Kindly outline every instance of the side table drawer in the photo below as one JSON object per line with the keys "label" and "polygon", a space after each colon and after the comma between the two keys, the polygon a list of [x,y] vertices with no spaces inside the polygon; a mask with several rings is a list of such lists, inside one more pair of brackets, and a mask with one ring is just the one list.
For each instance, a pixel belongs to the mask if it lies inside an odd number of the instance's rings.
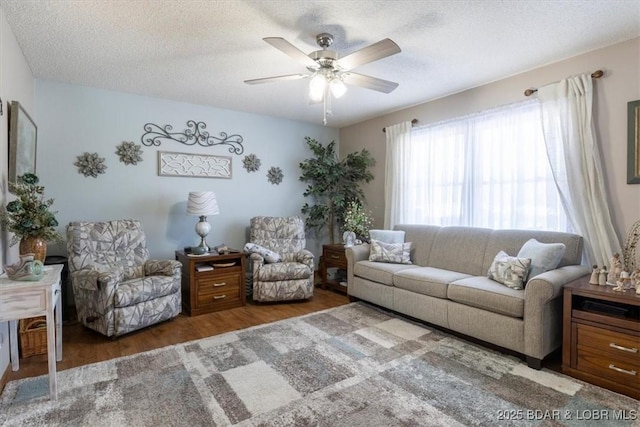
{"label": "side table drawer", "polygon": [[640,390],[640,374],[637,364],[629,363],[629,360],[620,360],[585,349],[577,349],[577,369],[600,377],[609,379],[633,388]]}
{"label": "side table drawer", "polygon": [[630,335],[587,325],[577,324],[577,342],[578,348],[588,352],[593,351],[608,356],[613,360],[623,360],[636,370],[640,370],[640,337]]}
{"label": "side table drawer", "polygon": [[231,303],[235,303],[240,301],[241,274],[225,274],[211,275],[201,279],[197,279],[197,308],[203,308],[207,306],[226,305]]}
{"label": "side table drawer", "polygon": [[46,293],[43,289],[42,291],[21,292],[17,292],[13,295],[4,301],[2,313],[0,314],[0,318],[10,320],[27,317],[34,317],[43,314],[46,310]]}
{"label": "side table drawer", "polygon": [[344,250],[338,251],[333,250],[329,249],[324,249],[324,260],[325,264],[332,267],[336,267],[346,269],[347,265],[346,256]]}

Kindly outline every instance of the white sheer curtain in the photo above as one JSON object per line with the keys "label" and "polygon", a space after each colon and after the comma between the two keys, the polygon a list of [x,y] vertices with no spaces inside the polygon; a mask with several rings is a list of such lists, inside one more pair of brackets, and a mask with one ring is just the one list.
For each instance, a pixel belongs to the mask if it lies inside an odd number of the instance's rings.
{"label": "white sheer curtain", "polygon": [[408,166],[411,155],[411,133],[412,123],[408,121],[386,127],[386,152],[385,175],[385,187],[384,191],[385,203],[384,229],[392,229],[397,224],[408,223],[406,215],[406,204],[408,184],[411,177],[411,172]]}
{"label": "white sheer curtain", "polygon": [[590,75],[580,75],[538,89],[538,100],[541,108],[545,142],[553,174],[570,222],[575,231],[585,237],[585,250],[589,264],[606,265],[614,252],[621,253],[620,246],[612,224],[602,177],[602,168],[592,120],[592,79]]}
{"label": "white sheer curtain", "polygon": [[461,225],[494,228],[544,229],[567,231],[567,223],[547,160],[540,122],[539,107],[535,99],[412,130],[409,150],[405,150],[405,156],[396,155],[395,159],[404,158],[403,165],[395,167],[403,177],[402,199],[396,201],[403,206],[393,208],[402,212],[399,222],[441,225]]}

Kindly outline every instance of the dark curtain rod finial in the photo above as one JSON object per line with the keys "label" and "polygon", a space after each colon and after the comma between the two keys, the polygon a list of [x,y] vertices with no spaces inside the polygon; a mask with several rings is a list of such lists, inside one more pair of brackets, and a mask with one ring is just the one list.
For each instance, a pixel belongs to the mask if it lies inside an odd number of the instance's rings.
{"label": "dark curtain rod finial", "polygon": [[[602,70],[595,70],[591,75],[592,79],[597,79],[603,77],[604,73]],[[532,88],[534,89],[530,88],[524,91],[524,95],[528,97],[529,96],[538,91],[538,89]]]}
{"label": "dark curtain rod finial", "polygon": [[[418,122],[418,120],[416,119],[412,119],[411,122],[412,126],[415,126]],[[386,132],[386,128],[383,128],[382,130],[385,134]]]}

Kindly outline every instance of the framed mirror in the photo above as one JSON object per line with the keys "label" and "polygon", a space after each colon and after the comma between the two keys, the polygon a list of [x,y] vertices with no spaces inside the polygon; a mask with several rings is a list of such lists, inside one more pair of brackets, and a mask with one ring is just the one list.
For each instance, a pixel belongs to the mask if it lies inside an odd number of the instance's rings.
{"label": "framed mirror", "polygon": [[640,100],[636,101],[628,102],[628,146],[627,169],[627,184],[640,184]]}
{"label": "framed mirror", "polygon": [[9,181],[15,182],[17,176],[27,173],[35,173],[36,165],[37,126],[28,114],[22,107],[18,101],[11,101],[9,111]]}

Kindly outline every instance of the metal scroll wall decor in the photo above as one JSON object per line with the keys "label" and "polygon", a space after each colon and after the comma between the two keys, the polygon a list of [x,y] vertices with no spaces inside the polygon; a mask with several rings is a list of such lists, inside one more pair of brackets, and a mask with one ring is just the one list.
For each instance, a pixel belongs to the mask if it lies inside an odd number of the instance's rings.
{"label": "metal scroll wall decor", "polygon": [[279,185],[282,181],[284,176],[281,168],[280,167],[276,167],[274,166],[269,169],[267,173],[267,178],[270,183],[275,185]]}
{"label": "metal scroll wall decor", "polygon": [[146,146],[159,146],[163,140],[169,140],[181,143],[187,145],[193,145],[198,144],[204,147],[223,145],[229,146],[229,152],[235,154],[240,155],[244,152],[243,139],[239,134],[229,135],[224,132],[220,132],[220,137],[211,136],[206,130],[206,123],[189,120],[187,123],[187,128],[182,132],[171,132],[174,128],[170,125],[166,125],[162,127],[152,123],[148,123],[143,126],[146,133],[142,135],[141,142]]}
{"label": "metal scroll wall decor", "polygon": [[243,166],[247,171],[248,172],[254,172],[258,171],[261,165],[261,160],[254,154],[248,154],[250,155],[245,156],[243,160]]}
{"label": "metal scroll wall decor", "polygon": [[106,158],[98,156],[98,153],[90,153],[86,152],[81,155],[77,156],[77,161],[73,164],[78,167],[78,172],[87,177],[92,177],[96,178],[100,174],[105,174],[107,167],[104,163]]}

